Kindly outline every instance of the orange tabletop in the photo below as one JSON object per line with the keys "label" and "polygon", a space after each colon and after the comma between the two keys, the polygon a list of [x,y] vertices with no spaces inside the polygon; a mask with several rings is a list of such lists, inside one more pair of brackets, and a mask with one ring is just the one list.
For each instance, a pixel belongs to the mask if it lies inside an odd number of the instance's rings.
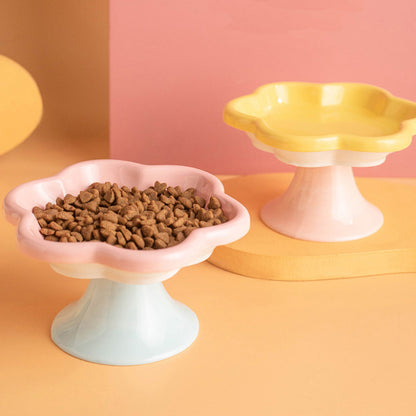
{"label": "orange tabletop", "polygon": [[[194,344],[181,354],[160,362],[139,366],[119,367],[94,364],[71,357],[54,345],[49,336],[51,321],[64,306],[80,297],[88,282],[64,277],[53,272],[48,265],[24,256],[16,248],[15,229],[1,217],[0,250],[0,412],[1,416],[18,415],[114,415],[179,416],[246,415],[323,416],[414,415],[416,411],[416,378],[416,276],[412,274],[390,275],[340,280],[305,282],[284,282],[253,279],[229,273],[207,263],[183,269],[165,284],[171,295],[193,309],[200,320],[200,333]],[[33,137],[16,149],[0,158],[0,198],[13,187],[23,182],[55,173],[65,166],[84,159],[107,156],[101,141],[85,141],[75,144],[68,141],[46,141],[38,137]]]}

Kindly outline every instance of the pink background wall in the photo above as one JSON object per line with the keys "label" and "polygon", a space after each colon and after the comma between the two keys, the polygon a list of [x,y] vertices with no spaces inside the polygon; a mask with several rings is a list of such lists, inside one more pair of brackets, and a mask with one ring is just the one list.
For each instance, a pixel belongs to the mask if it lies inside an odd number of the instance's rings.
{"label": "pink background wall", "polygon": [[[416,100],[416,54],[415,37],[416,2],[412,0],[381,1],[377,0],[256,0],[142,1],[138,2],[111,0],[110,9],[110,132],[111,156],[150,164],[165,163],[191,165],[217,173],[244,173],[289,170],[286,166],[270,155],[255,149],[243,133],[225,125],[222,120],[222,110],[228,100],[250,92],[258,86],[268,82],[293,80],[321,82],[350,81],[371,83],[381,86],[402,97]],[[411,147],[390,157],[381,167],[356,170],[363,175],[416,176],[416,141]]]}

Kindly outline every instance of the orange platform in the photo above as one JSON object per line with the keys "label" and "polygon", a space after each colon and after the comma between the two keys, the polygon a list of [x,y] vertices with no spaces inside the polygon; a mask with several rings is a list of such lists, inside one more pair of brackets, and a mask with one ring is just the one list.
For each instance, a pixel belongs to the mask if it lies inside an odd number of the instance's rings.
{"label": "orange platform", "polygon": [[292,175],[280,173],[234,177],[224,181],[225,191],[244,204],[250,212],[251,226],[249,233],[241,239],[229,245],[216,248],[209,262],[232,272],[252,277],[275,280],[313,280],[343,278],[405,272],[416,272],[416,181],[412,183],[378,178],[358,178],[357,183],[361,192],[366,199],[380,208],[384,216],[384,224],[379,231],[368,237],[353,241],[332,243],[313,242],[294,239],[278,233],[266,226],[261,220],[259,214],[263,205],[284,192],[289,185]]}
{"label": "orange platform", "polygon": [[[165,284],[169,293],[193,309],[200,320],[200,333],[194,344],[181,354],[160,362],[142,366],[116,367],[93,364],[69,356],[52,343],[49,333],[53,318],[64,306],[80,297],[86,288],[87,282],[58,275],[47,265],[26,257],[18,251],[15,241],[15,228],[0,218],[0,264],[0,416],[38,415],[71,416],[76,415],[217,416],[352,416],[413,416],[416,412],[415,390],[416,308],[416,274],[398,274],[364,278],[307,282],[284,282],[246,278],[223,270],[207,263],[183,269]],[[47,143],[39,137],[30,139],[18,148],[0,158],[0,198],[10,189],[23,182],[55,173],[64,167],[83,159],[106,156],[90,141],[71,143],[52,140]]]}

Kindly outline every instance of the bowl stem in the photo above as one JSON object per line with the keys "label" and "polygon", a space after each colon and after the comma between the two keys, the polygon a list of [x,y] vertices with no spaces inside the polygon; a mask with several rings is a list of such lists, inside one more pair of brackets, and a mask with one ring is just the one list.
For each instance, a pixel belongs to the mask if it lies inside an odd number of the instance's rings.
{"label": "bowl stem", "polygon": [[298,167],[291,183],[288,188],[282,195],[266,204],[261,210],[261,218],[266,225],[278,232],[298,239],[327,242],[345,241],[359,239],[370,235],[377,231],[383,224],[383,215],[379,209],[365,200],[357,187],[351,167],[345,166],[327,166],[329,167],[308,168]]}
{"label": "bowl stem", "polygon": [[69,305],[58,314],[52,324],[51,335],[54,342],[62,349],[73,356],[96,363],[118,365],[130,365],[154,362],[174,355],[188,347],[196,338],[199,326],[197,317],[189,308],[170,297],[161,282],[139,285],[121,283],[105,279],[92,279],[89,284],[85,293],[79,300]]}

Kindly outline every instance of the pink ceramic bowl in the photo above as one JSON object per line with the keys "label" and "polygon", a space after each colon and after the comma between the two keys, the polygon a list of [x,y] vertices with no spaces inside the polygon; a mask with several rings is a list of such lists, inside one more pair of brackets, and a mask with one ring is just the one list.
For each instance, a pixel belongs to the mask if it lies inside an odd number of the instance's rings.
{"label": "pink ceramic bowl", "polygon": [[[208,258],[217,245],[223,245],[239,239],[249,231],[249,215],[246,209],[238,202],[224,193],[223,185],[215,176],[195,168],[180,166],[158,165],[150,166],[119,160],[92,160],[71,165],[54,176],[26,183],[12,190],[5,198],[4,207],[6,218],[17,227],[17,237],[19,248],[28,255],[47,262],[64,274],[74,277],[84,277],[85,266],[90,265],[94,267],[94,276],[87,272],[85,277],[103,277],[126,283],[148,283],[164,280],[172,275],[179,269],[199,262]],[[173,186],[180,185],[183,189],[194,187],[199,195],[207,199],[212,195],[218,198],[229,221],[223,224],[194,230],[181,244],[164,249],[144,251],[118,248],[102,242],[65,243],[48,241],[39,233],[39,226],[32,212],[34,206],[42,207],[48,202],[52,202],[68,193],[77,194],[93,182],[103,182],[107,181],[141,189],[151,186],[157,180]],[[81,269],[75,265],[83,265]]]}
{"label": "pink ceramic bowl", "polygon": [[[67,306],[56,316],[51,329],[52,340],[62,349],[72,355],[92,362],[116,365],[127,365],[148,363],[175,355],[192,344],[198,333],[199,327],[198,319],[192,310],[169,296],[161,282],[174,275],[180,268],[201,262],[210,256],[215,246],[229,243],[240,238],[249,231],[249,214],[242,205],[225,194],[222,184],[216,177],[198,169],[180,166],[147,166],[130,162],[114,160],[92,160],[72,165],[55,176],[27,183],[12,190],[5,198],[4,207],[7,219],[17,226],[18,246],[28,255],[50,263],[54,270],[69,277],[92,279],[84,295],[77,301]],[[207,199],[211,196],[217,196],[229,221],[223,224],[194,230],[185,240],[176,246],[152,251],[129,250],[115,247],[103,242],[60,243],[44,240],[32,210],[34,206],[43,206],[68,193],[77,194],[92,183],[108,181],[122,185],[144,189],[153,184],[157,180],[174,186],[178,185],[185,189],[193,186],[199,195]]]}

